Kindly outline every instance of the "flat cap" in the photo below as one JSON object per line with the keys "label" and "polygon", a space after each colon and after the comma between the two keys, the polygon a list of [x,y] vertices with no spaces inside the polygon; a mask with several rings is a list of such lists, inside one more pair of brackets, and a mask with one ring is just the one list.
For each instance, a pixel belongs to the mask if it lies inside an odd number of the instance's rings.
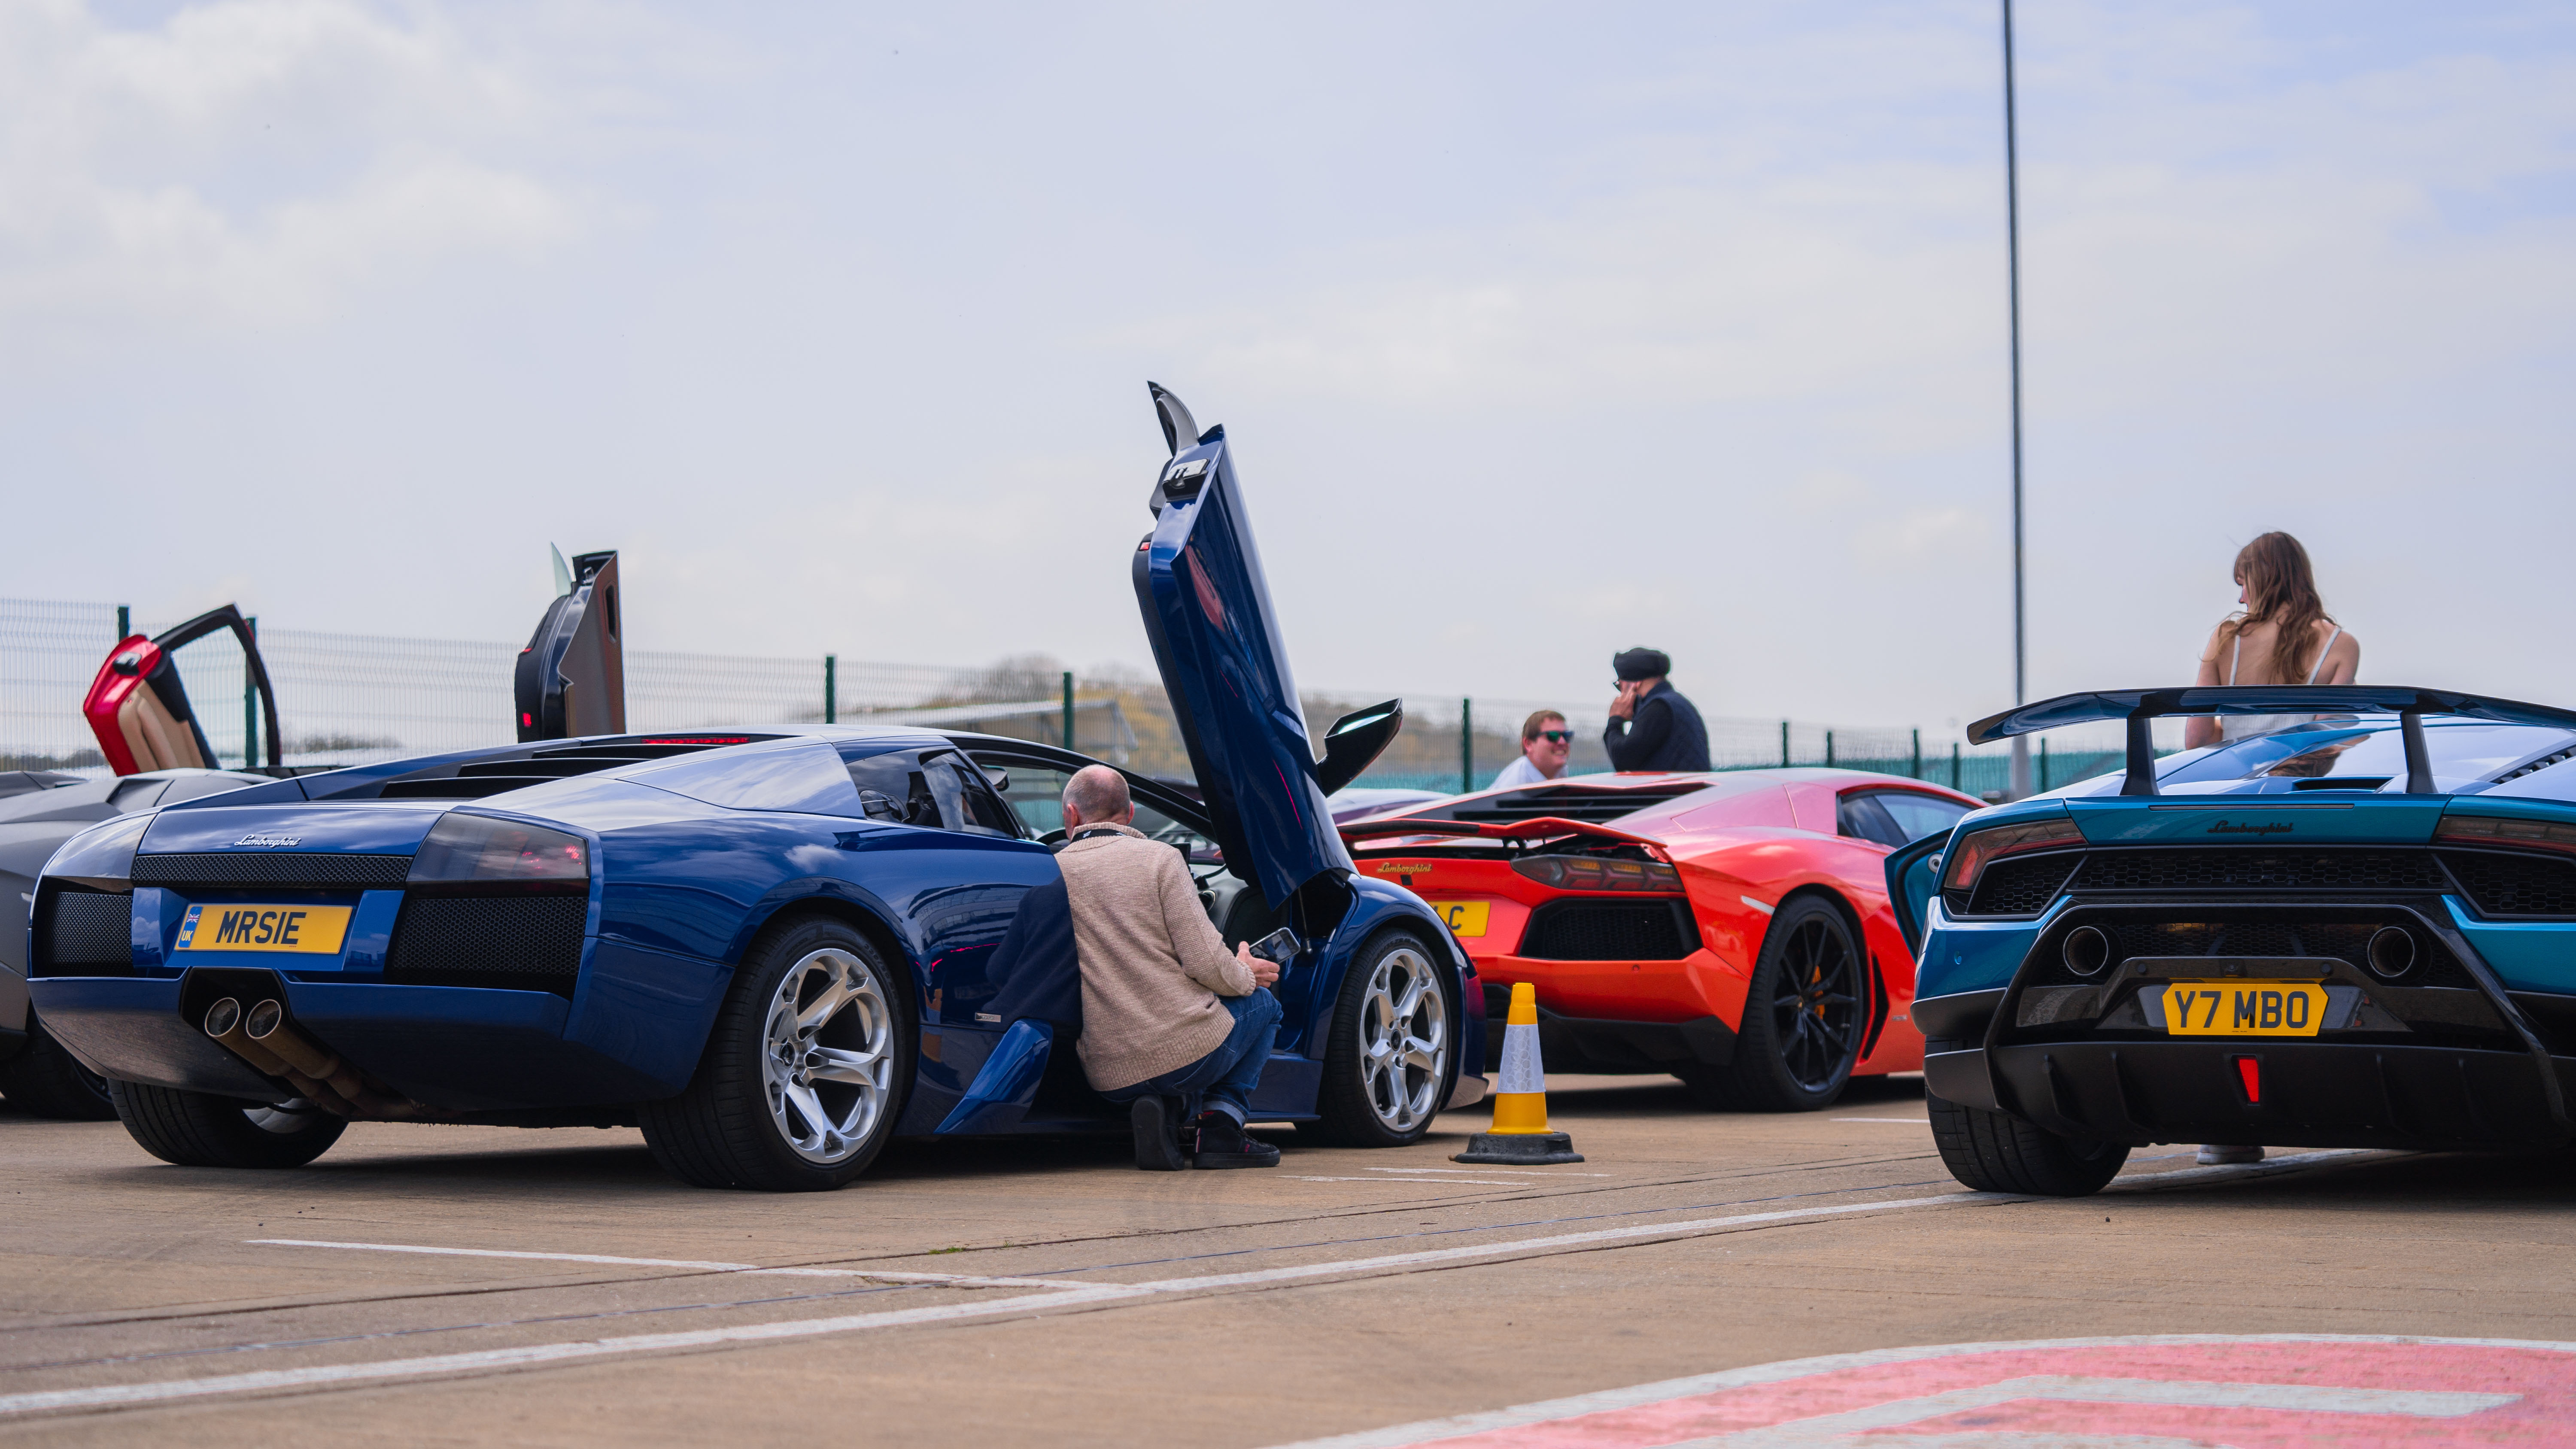
{"label": "flat cap", "polygon": [[1670,673],[1670,657],[1662,651],[1638,646],[1621,652],[1613,660],[1616,678],[1623,681],[1634,681],[1662,677]]}

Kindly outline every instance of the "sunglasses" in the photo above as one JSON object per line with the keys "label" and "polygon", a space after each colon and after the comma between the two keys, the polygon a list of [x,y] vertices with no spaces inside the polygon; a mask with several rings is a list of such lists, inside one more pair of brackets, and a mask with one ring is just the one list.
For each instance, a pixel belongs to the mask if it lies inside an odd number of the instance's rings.
{"label": "sunglasses", "polygon": [[1569,730],[1541,730],[1536,737],[1554,743],[1570,743],[1573,738],[1573,733]]}

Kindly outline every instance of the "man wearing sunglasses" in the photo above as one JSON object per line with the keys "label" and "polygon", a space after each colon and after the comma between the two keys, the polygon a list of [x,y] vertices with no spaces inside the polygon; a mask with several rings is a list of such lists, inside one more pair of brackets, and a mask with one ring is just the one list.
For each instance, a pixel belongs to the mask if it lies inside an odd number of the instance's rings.
{"label": "man wearing sunglasses", "polygon": [[1703,772],[1711,768],[1705,725],[1695,707],[1668,682],[1670,658],[1660,650],[1633,648],[1616,655],[1613,662],[1619,693],[1609,708],[1603,743],[1616,771]]}
{"label": "man wearing sunglasses", "polygon": [[1499,773],[1491,788],[1505,788],[1543,783],[1562,777],[1567,767],[1572,734],[1563,715],[1554,711],[1541,710],[1532,714],[1524,722],[1521,739],[1521,755]]}

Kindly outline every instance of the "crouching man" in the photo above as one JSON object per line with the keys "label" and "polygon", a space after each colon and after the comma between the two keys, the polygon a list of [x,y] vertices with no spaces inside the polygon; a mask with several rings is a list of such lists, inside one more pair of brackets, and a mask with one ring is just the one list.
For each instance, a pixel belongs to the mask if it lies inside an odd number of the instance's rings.
{"label": "crouching man", "polygon": [[1134,808],[1125,778],[1096,764],[1074,774],[1062,794],[1067,840],[1059,852],[1080,961],[1083,1025],[1077,1049],[1091,1085],[1115,1102],[1129,1102],[1139,1168],[1169,1171],[1187,1165],[1175,1155],[1172,1112],[1181,1112],[1180,1148],[1202,1168],[1270,1167],[1279,1162],[1280,1150],[1247,1136],[1242,1128],[1283,1011],[1267,987],[1278,977],[1278,967],[1240,947],[1229,954],[1201,904],[1182,853],[1133,829]]}

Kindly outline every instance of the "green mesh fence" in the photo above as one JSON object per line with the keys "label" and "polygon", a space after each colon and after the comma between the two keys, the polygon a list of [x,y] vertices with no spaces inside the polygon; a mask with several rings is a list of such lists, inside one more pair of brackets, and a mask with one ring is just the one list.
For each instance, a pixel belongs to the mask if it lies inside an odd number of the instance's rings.
{"label": "green mesh fence", "polygon": [[[1065,742],[1064,677],[1060,664],[1037,654],[966,669],[834,659],[746,656],[637,649],[626,653],[628,727],[637,731],[868,720],[972,729],[1053,743]],[[259,630],[291,764],[315,769],[510,742],[515,644],[360,635],[279,627]],[[1561,711],[1574,735],[1569,774],[1608,771],[1602,740],[1606,700],[1577,704],[1514,696],[1446,696],[1383,688],[1309,690],[1303,705],[1314,738],[1344,714],[1390,699],[1403,700],[1407,726],[1359,783],[1450,792],[1486,786],[1518,753],[1523,720],[1541,708]],[[0,599],[0,768],[100,769],[105,767],[78,707],[118,634],[114,604]],[[1835,727],[1800,721],[1708,717],[1712,762],[1719,769],[1828,765],[1922,778],[1981,795],[2006,789],[2009,757],[2001,747],[1957,748],[1904,729]],[[1073,747],[1147,774],[1186,780],[1191,772],[1179,729],[1158,679],[1142,672],[1088,673],[1074,680]],[[180,675],[220,764],[240,765],[248,732],[242,655],[229,635],[210,636],[179,652]],[[2033,763],[2040,788],[2053,788],[2121,767],[2116,730],[2046,736]],[[155,634],[180,620],[135,618],[135,631]]]}

